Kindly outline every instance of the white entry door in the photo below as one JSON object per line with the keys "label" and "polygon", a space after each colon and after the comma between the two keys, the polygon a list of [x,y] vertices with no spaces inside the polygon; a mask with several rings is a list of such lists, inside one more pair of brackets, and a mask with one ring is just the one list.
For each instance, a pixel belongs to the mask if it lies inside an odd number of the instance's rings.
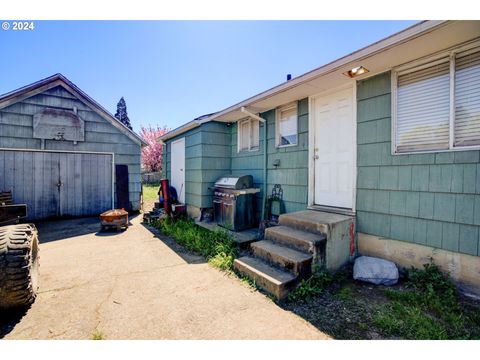
{"label": "white entry door", "polygon": [[177,190],[178,199],[181,203],[185,203],[185,142],[185,138],[182,138],[171,143],[171,176],[172,186]]}
{"label": "white entry door", "polygon": [[355,174],[355,129],[353,88],[347,88],[312,98],[312,118],[314,130],[314,148],[313,152],[314,162],[314,204],[319,205],[353,209]]}

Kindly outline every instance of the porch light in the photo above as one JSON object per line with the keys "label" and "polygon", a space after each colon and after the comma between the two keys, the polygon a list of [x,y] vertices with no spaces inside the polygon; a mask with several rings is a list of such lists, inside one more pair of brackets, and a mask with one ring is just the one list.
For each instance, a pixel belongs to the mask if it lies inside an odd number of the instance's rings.
{"label": "porch light", "polygon": [[356,67],[348,71],[343,73],[345,75],[351,78],[353,78],[355,77],[369,72],[369,70],[362,66],[358,66],[360,67]]}

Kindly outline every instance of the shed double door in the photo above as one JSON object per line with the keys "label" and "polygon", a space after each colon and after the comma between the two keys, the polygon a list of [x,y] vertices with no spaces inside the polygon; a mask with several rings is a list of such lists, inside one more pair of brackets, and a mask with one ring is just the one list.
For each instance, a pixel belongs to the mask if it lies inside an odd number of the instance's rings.
{"label": "shed double door", "polygon": [[0,150],[0,190],[5,191],[12,190],[14,203],[27,203],[28,220],[35,220],[58,217],[96,215],[111,208],[112,204],[112,154],[70,153],[39,151]]}

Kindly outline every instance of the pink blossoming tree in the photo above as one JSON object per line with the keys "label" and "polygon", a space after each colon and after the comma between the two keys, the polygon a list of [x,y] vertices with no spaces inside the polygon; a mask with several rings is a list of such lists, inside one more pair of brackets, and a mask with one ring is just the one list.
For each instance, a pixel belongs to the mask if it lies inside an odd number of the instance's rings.
{"label": "pink blossoming tree", "polygon": [[159,143],[159,137],[170,130],[166,127],[158,127],[154,128],[150,126],[146,127],[141,126],[140,136],[149,144],[142,149],[142,166],[145,171],[150,172],[156,172],[162,170],[162,152],[163,148],[161,143]]}

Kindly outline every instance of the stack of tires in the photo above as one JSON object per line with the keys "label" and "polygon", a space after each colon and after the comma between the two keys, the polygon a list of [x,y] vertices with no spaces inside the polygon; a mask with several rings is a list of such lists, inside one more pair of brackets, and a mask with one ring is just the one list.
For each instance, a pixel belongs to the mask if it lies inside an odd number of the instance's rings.
{"label": "stack of tires", "polygon": [[38,236],[38,232],[34,224],[17,224],[0,227],[0,309],[5,309],[23,307],[29,306],[34,302],[37,295],[38,284],[39,251]]}

